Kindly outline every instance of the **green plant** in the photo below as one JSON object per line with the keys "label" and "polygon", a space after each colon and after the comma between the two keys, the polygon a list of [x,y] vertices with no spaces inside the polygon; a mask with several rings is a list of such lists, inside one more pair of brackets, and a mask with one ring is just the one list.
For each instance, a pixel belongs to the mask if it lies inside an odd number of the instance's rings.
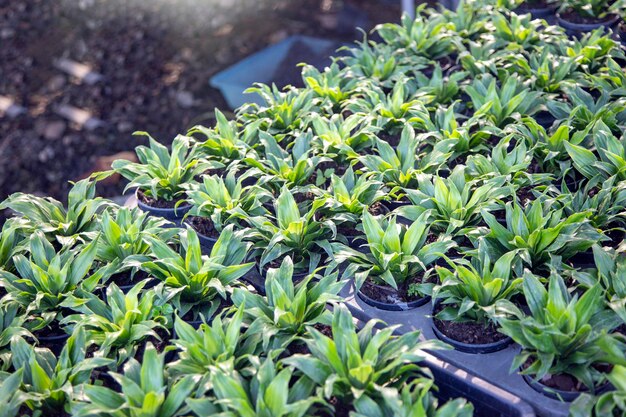
{"label": "green plant", "polygon": [[498,176],[484,180],[466,180],[466,167],[457,164],[448,178],[433,176],[421,175],[417,177],[418,185],[413,189],[403,189],[413,206],[405,206],[398,209],[398,214],[412,220],[416,219],[425,211],[431,211],[433,218],[432,228],[436,231],[452,235],[465,234],[466,228],[477,225],[480,220],[481,210],[491,211],[501,207],[500,199],[511,194],[511,190],[505,186],[506,178],[502,176]]}
{"label": "green plant", "polygon": [[346,171],[343,176],[339,177],[334,174],[331,178],[331,186],[329,190],[325,191],[325,204],[321,210],[328,212],[330,217],[337,223],[342,223],[346,222],[352,224],[357,223],[362,213],[375,204],[383,200],[387,196],[384,191],[382,182],[372,179],[372,175],[365,174],[357,175],[350,166]]}
{"label": "green plant", "polygon": [[[400,63],[397,58],[395,48],[389,47],[388,45],[370,42],[364,37],[363,41],[358,43],[358,47],[350,48],[341,48],[350,54],[341,58],[347,69],[346,76],[360,81],[369,80],[376,85],[390,88],[394,85],[397,79],[401,77],[410,69],[408,65]],[[427,65],[424,58],[423,66]]]}
{"label": "green plant", "polygon": [[444,77],[442,67],[437,63],[431,75],[427,75],[418,71],[415,77],[417,84],[416,96],[430,104],[437,105],[442,105],[451,104],[460,94],[462,87],[461,82],[465,80],[468,75],[466,71],[456,71]]}
{"label": "green plant", "polygon": [[222,313],[214,317],[210,324],[203,323],[196,329],[191,325],[176,317],[174,324],[175,333],[177,338],[171,341],[179,350],[178,359],[169,365],[169,372],[175,377],[188,375],[209,376],[216,368],[232,370],[239,369],[247,362],[247,357],[254,354],[257,346],[242,330],[244,314],[244,308],[240,308],[231,316]]}
{"label": "green plant", "polygon": [[21,407],[27,399],[27,395],[19,389],[22,383],[23,375],[23,369],[19,369],[12,373],[4,375],[0,374],[0,402],[4,405],[0,410],[0,417],[13,417],[17,416]]}
{"label": "green plant", "polygon": [[240,309],[245,309],[247,319],[251,321],[248,333],[262,336],[264,350],[286,347],[296,338],[305,336],[307,326],[312,326],[319,323],[329,325],[331,321],[331,314],[326,305],[339,300],[338,293],[345,285],[345,281],[337,280],[338,273],[325,273],[319,281],[313,281],[314,276],[310,275],[294,285],[293,276],[294,268],[291,258],[286,257],[278,269],[269,268],[265,281],[266,297],[253,293],[244,289],[235,289],[232,298],[234,304]]}
{"label": "green plant", "polygon": [[587,148],[587,147],[565,142],[565,147],[572,160],[574,167],[588,179],[599,177],[605,180],[614,176],[620,181],[626,180],[626,142],[615,137],[609,128],[600,120],[595,123],[592,130],[592,134],[595,153]]}
{"label": "green plant", "polygon": [[512,74],[516,73],[522,76],[528,80],[527,84],[535,90],[543,91],[547,93],[558,93],[564,91],[565,87],[570,88],[583,76],[577,71],[578,67],[578,63],[576,59],[572,57],[555,55],[550,49],[546,48],[539,53],[507,55],[505,59],[507,61],[506,72]]}
{"label": "green plant", "polygon": [[[566,215],[563,208],[553,207],[553,203],[538,199],[523,209],[518,203],[507,203],[505,207],[506,213],[506,226],[501,225],[494,215],[483,209],[482,215],[490,230],[484,239],[492,257],[496,258],[507,252],[517,250],[518,259],[535,270],[539,268],[545,268],[550,262],[559,264],[558,256],[565,261],[577,253],[587,250],[595,243],[604,239],[602,235],[589,224],[590,211]],[[516,267],[517,272],[521,271],[519,263]]]}
{"label": "green plant", "polygon": [[496,319],[501,327],[500,331],[509,336],[522,346],[523,350],[514,360],[511,369],[516,370],[521,367],[521,373],[533,376],[535,380],[540,380],[549,375],[570,375],[592,390],[603,377],[601,372],[592,365],[604,362],[605,357],[598,342],[602,334],[593,328],[602,326],[601,322],[606,318],[601,286],[597,285],[580,294],[570,295],[561,276],[553,273],[550,277],[547,291],[537,276],[527,272],[523,278],[523,290],[530,312],[528,316],[511,302],[505,300],[498,302]]}
{"label": "green plant", "polygon": [[117,273],[127,269],[123,262],[131,256],[144,255],[147,259],[150,249],[145,236],[151,236],[167,243],[171,242],[178,231],[174,228],[167,227],[168,222],[160,217],[152,217],[138,209],[130,209],[126,207],[118,207],[114,209],[108,209],[103,212],[99,224],[100,236],[97,243],[97,253],[96,260],[109,265],[118,263]]}
{"label": "green plant", "polygon": [[592,246],[596,270],[593,272],[582,271],[575,275],[576,280],[586,287],[591,288],[599,282],[604,290],[608,306],[612,309],[622,322],[626,324],[626,263],[622,254],[612,249],[605,249],[598,245]]}
{"label": "green plant", "polygon": [[113,282],[106,290],[106,301],[101,300],[95,296],[90,297],[80,305],[74,308],[79,314],[70,315],[63,320],[62,324],[71,324],[84,329],[90,342],[99,347],[98,355],[105,357],[115,356],[119,364],[134,355],[140,343],[150,338],[161,340],[156,330],[166,330],[170,315],[167,307],[158,305],[155,301],[156,295],[152,290],[142,291],[146,282],[142,280],[132,288],[126,295]]}
{"label": "green plant", "polygon": [[517,252],[513,251],[505,254],[494,262],[490,258],[488,253],[480,246],[477,255],[472,257],[470,262],[465,259],[458,259],[448,262],[450,269],[442,267],[437,267],[440,283],[433,288],[432,294],[433,300],[441,300],[443,309],[436,314],[437,319],[447,321],[471,321],[487,325],[491,320],[490,315],[493,308],[499,300],[509,299],[521,291],[522,278],[513,278],[511,265]]}
{"label": "green plant", "polygon": [[349,262],[343,276],[354,276],[356,288],[360,288],[366,280],[391,287],[396,290],[418,290],[419,294],[424,292],[423,287],[430,286],[426,282],[429,272],[429,267],[449,250],[457,245],[447,236],[430,243],[426,243],[429,235],[431,212],[427,210],[420,215],[410,226],[396,223],[396,217],[392,217],[387,224],[380,222],[368,212],[364,212],[362,218],[363,228],[367,237],[367,254],[344,246],[335,255],[338,262]]}
{"label": "green plant", "polygon": [[267,212],[263,205],[272,199],[271,193],[256,185],[244,185],[244,179],[237,180],[232,171],[224,178],[214,175],[204,175],[201,184],[192,184],[187,191],[188,200],[193,205],[187,215],[209,218],[216,232],[220,232],[227,224],[234,224],[238,229],[243,227],[240,221],[241,211],[250,215],[262,215]]}
{"label": "green plant", "polygon": [[433,393],[437,388],[431,378],[417,378],[398,389],[388,387],[380,389],[380,394],[372,397],[363,395],[354,403],[355,412],[351,413],[351,417],[471,417],[473,413],[473,405],[464,399],[459,398],[448,402],[440,406]]}
{"label": "green plant", "polygon": [[532,154],[524,141],[520,140],[513,141],[513,136],[507,136],[501,140],[492,150],[490,155],[477,154],[468,156],[467,161],[467,171],[473,178],[487,178],[497,176],[509,176],[513,182],[521,181],[526,182],[531,176],[535,179],[547,176],[538,174],[533,175],[528,172],[533,160]]}
{"label": "green plant", "polygon": [[374,118],[374,125],[380,130],[378,137],[392,136],[400,134],[404,126],[409,125],[420,131],[430,131],[435,129],[430,119],[430,115],[423,101],[415,95],[417,87],[410,79],[401,78],[394,85],[391,91],[387,94],[379,87],[373,85],[369,88],[364,88],[363,94],[356,97],[347,102],[346,110],[356,113],[356,118],[361,119],[370,115]]}
{"label": "green plant", "polygon": [[33,337],[31,333],[23,327],[22,327],[25,320],[25,317],[21,308],[18,304],[7,302],[0,304],[0,371],[4,371],[8,369],[11,363],[11,352],[9,348],[12,339],[16,337]]}
{"label": "green plant", "polygon": [[110,365],[111,361],[103,358],[87,358],[86,334],[81,329],[77,329],[67,341],[58,358],[49,349],[36,349],[20,337],[14,338],[11,343],[12,359],[13,367],[17,370],[22,369],[22,389],[26,394],[26,406],[33,412],[33,416],[44,416],[57,414],[61,410],[69,412],[71,401],[76,398],[74,388],[89,382],[91,378],[91,372],[96,368]]}
{"label": "green plant", "polygon": [[258,83],[244,93],[257,93],[264,101],[263,105],[250,104],[239,109],[240,116],[246,124],[257,122],[256,128],[276,137],[279,142],[293,132],[304,130],[306,117],[314,108],[313,91],[309,89],[299,89],[288,87],[281,91],[274,85],[270,86]]}
{"label": "green plant", "polygon": [[[187,132],[187,136],[192,137],[197,134],[201,134],[205,140],[198,143],[197,151],[208,159],[215,162],[212,166],[213,170],[224,168],[243,159],[249,151],[252,140],[249,127],[241,133],[235,121],[228,121],[222,112],[217,109],[215,111],[216,126],[212,129],[199,125],[192,128]],[[257,127],[253,123],[252,126]]]}
{"label": "green plant", "polygon": [[313,145],[320,150],[322,154],[335,160],[340,163],[345,163],[350,159],[354,159],[359,153],[372,146],[374,137],[374,128],[370,123],[369,117],[364,117],[358,114],[354,114],[345,118],[339,115],[334,115],[328,118],[317,115],[312,115],[311,119],[312,131],[315,136]]}
{"label": "green plant", "polygon": [[583,131],[589,127],[592,128],[601,121],[609,130],[615,134],[622,134],[621,127],[626,119],[626,98],[613,99],[608,92],[600,92],[596,98],[590,93],[578,86],[573,87],[565,88],[568,101],[563,101],[551,100],[546,102],[546,105],[551,114],[558,120],[566,123],[572,129],[576,131]]}
{"label": "green plant", "polygon": [[393,336],[395,326],[385,327],[377,331],[373,331],[377,321],[369,321],[360,331],[356,331],[352,316],[344,305],[340,304],[334,309],[332,325],[332,338],[328,337],[311,327],[307,328],[312,338],[305,340],[312,355],[297,354],[283,360],[283,362],[296,368],[321,387],[324,397],[328,399],[334,396],[341,401],[355,401],[364,395],[370,395],[377,392],[383,387],[400,387],[411,378],[425,375],[426,371],[416,363],[423,359],[422,350],[445,347],[442,343],[435,341],[420,342],[420,331],[412,331],[399,336]]}
{"label": "green plant", "polygon": [[570,417],[594,417],[613,416],[617,417],[626,413],[626,366],[616,365],[607,378],[615,389],[605,393],[597,397],[594,397],[588,394],[581,394],[572,404],[570,411]]}
{"label": "green plant", "polygon": [[152,345],[148,343],[141,363],[131,357],[125,365],[123,374],[109,372],[110,376],[120,385],[121,393],[107,387],[95,385],[85,385],[83,388],[85,399],[73,407],[73,415],[77,417],[97,416],[106,417],[172,417],[184,415],[189,412],[185,403],[196,387],[196,382],[191,375],[185,376],[174,382],[169,381],[165,372],[164,359],[164,353],[158,354]]}
{"label": "green plant", "polygon": [[0,232],[0,269],[10,270],[10,271],[14,270],[14,266],[12,262],[12,258],[18,251],[22,250],[25,239],[25,235],[29,234],[27,230],[28,229],[27,222],[25,219],[15,217],[6,220]]}
{"label": "green plant", "polygon": [[302,214],[291,192],[284,186],[274,204],[275,215],[246,217],[252,227],[247,234],[247,238],[253,242],[252,256],[258,259],[260,268],[270,265],[287,256],[292,258],[297,271],[313,271],[322,261],[322,255],[333,256],[327,240],[336,234],[336,228],[331,220],[318,220],[315,215],[325,201],[318,199],[314,200],[309,210]]}
{"label": "green plant", "polygon": [[191,138],[180,135],[175,138],[172,143],[171,152],[163,145],[158,142],[145,132],[138,132],[134,134],[147,136],[149,140],[149,147],[143,146],[136,147],[138,163],[131,162],[126,160],[117,160],[112,163],[113,171],[118,173],[131,182],[126,187],[126,189],[137,187],[147,197],[157,200],[174,201],[184,198],[184,185],[194,181],[194,177],[213,167],[213,163],[198,158]]}
{"label": "green plant", "polygon": [[471,85],[467,86],[465,92],[470,96],[475,111],[473,117],[478,118],[485,118],[494,125],[498,127],[504,127],[513,121],[518,119],[523,116],[532,115],[538,111],[543,103],[542,93],[537,91],[532,91],[522,85],[518,78],[510,75],[500,88],[496,79],[488,73],[481,77],[474,80]]}
{"label": "green plant", "polygon": [[578,212],[591,212],[589,219],[592,226],[605,232],[615,227],[623,225],[626,220],[623,215],[624,208],[626,208],[626,183],[618,182],[616,177],[612,177],[604,181],[599,177],[591,179],[581,188],[573,192],[563,192],[556,197],[559,201],[560,206],[564,208],[567,215],[571,215]]}
{"label": "green plant", "polygon": [[161,281],[156,290],[159,297],[170,302],[181,317],[191,312],[195,319],[199,316],[210,317],[219,306],[222,299],[226,299],[232,285],[252,268],[253,263],[243,263],[248,254],[249,244],[243,242],[243,235],[241,231],[233,232],[233,226],[230,225],[223,229],[209,256],[202,256],[200,245],[197,234],[190,228],[181,233],[181,243],[178,253],[160,240],[147,237],[154,259],[148,262],[138,261],[136,265]]}
{"label": "green plant", "polygon": [[431,149],[421,149],[420,146],[424,138],[416,136],[413,128],[406,125],[402,131],[400,142],[395,150],[387,143],[379,140],[375,147],[379,155],[363,155],[358,160],[365,166],[366,170],[376,173],[377,179],[392,187],[410,187],[417,184],[417,173],[433,173],[447,161],[452,154],[452,149],[455,141],[449,140],[438,141]]}
{"label": "green plant", "polygon": [[295,376],[293,368],[277,366],[271,358],[266,358],[261,362],[257,357],[255,369],[249,377],[233,372],[216,369],[211,378],[212,386],[216,399],[193,399],[188,402],[191,408],[199,417],[220,416],[245,417],[295,417],[312,416],[313,408],[324,403],[320,397],[314,394],[315,384],[309,379],[304,376]]}
{"label": "green plant", "polygon": [[258,186],[268,186],[274,193],[284,185],[290,188],[303,187],[312,182],[315,183],[315,179],[322,180],[324,178],[315,178],[316,169],[320,163],[330,161],[328,157],[313,154],[311,131],[301,134],[294,140],[291,149],[286,150],[281,147],[273,136],[265,132],[259,132],[260,141],[263,146],[263,152],[258,155],[251,155],[244,159],[243,163],[250,167],[251,171],[247,175],[258,178]]}
{"label": "green plant", "polygon": [[326,67],[323,71],[319,71],[315,66],[309,65],[305,65],[302,70],[302,78],[308,89],[314,92],[317,99],[317,105],[325,109],[329,113],[335,113],[339,111],[346,100],[348,100],[354,93],[358,85],[358,80],[346,76],[347,68],[340,68],[337,62],[333,62],[330,66]]}
{"label": "green plant", "polygon": [[21,225],[17,223],[13,225],[23,228],[24,234],[28,234],[38,230],[44,233],[49,240],[58,242],[62,245],[71,246],[79,240],[92,239],[98,227],[98,215],[103,209],[112,203],[96,196],[96,183],[86,179],[75,183],[68,193],[68,199],[67,210],[60,201],[48,197],[44,198],[24,193],[14,193],[0,204],[0,210],[9,209],[19,214],[23,221]]}
{"label": "green plant", "polygon": [[66,310],[74,307],[76,302],[85,297],[88,293],[92,293],[102,278],[110,274],[110,267],[103,267],[91,272],[96,257],[98,237],[87,245],[73,250],[66,248],[57,253],[51,244],[45,238],[41,231],[36,231],[30,236],[29,249],[30,254],[28,258],[22,254],[16,255],[13,259],[16,269],[16,274],[0,269],[0,280],[8,292],[3,301],[14,301],[23,307],[28,318],[26,325],[30,330],[35,331],[43,329],[54,321],[62,319]]}
{"label": "green plant", "polygon": [[441,59],[454,53],[459,49],[458,41],[453,31],[449,30],[447,25],[434,19],[430,19],[420,14],[424,10],[424,6],[419,6],[415,19],[406,14],[402,16],[400,24],[383,24],[376,27],[376,31],[386,44],[397,50],[401,51],[413,60],[416,57],[422,57],[431,60]]}

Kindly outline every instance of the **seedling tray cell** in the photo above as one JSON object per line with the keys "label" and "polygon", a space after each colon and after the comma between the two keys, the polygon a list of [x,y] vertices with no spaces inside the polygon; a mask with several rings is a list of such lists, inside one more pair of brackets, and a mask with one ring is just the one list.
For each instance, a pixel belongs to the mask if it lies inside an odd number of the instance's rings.
{"label": "seedling tray cell", "polygon": [[[521,350],[517,344],[512,344],[498,352],[486,354],[473,354],[450,350],[440,350],[431,352],[433,357],[441,361],[442,365],[433,367],[429,365],[435,374],[437,384],[441,386],[443,394],[452,397],[465,396],[474,403],[478,416],[514,416],[567,417],[569,412],[569,404],[545,396],[535,391],[524,381],[522,376],[509,372],[514,356]],[[356,318],[364,322],[373,319],[379,319],[390,325],[402,325],[399,329],[400,333],[416,330],[421,330],[424,339],[436,339],[432,326],[430,303],[412,310],[395,312],[376,309],[368,305],[355,295],[354,287],[351,283],[344,288],[342,294],[348,307]]]}

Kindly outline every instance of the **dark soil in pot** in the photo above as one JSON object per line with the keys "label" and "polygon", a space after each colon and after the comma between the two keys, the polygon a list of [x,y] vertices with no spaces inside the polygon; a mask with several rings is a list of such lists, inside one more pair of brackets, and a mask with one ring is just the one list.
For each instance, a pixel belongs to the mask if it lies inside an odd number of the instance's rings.
{"label": "dark soil in pot", "polygon": [[150,278],[148,273],[144,271],[137,271],[132,277],[130,271],[123,272],[117,273],[111,276],[103,288],[103,292],[106,296],[106,288],[109,284],[114,283],[125,293],[128,293],[137,283],[144,281],[149,281],[144,284],[144,289],[148,289],[153,287],[157,284],[157,280]]}
{"label": "dark soil in pot", "polygon": [[53,329],[49,327],[46,327],[33,333],[39,342],[38,346],[42,348],[49,348],[55,355],[59,355],[65,345],[69,335],[59,328]]}
{"label": "dark soil in pot", "polygon": [[[198,329],[203,322],[198,316],[194,315],[194,311],[189,311],[180,319],[182,320],[196,329]],[[206,322],[210,325],[212,318],[222,313],[222,311],[229,308],[233,306],[233,304],[230,298],[225,299],[220,299],[220,303],[212,317],[205,317]],[[172,334],[171,339],[177,339],[176,333],[174,329],[172,329]]]}
{"label": "dark soil in pot", "polygon": [[534,18],[544,18],[553,15],[559,7],[559,3],[550,3],[545,0],[533,0],[535,1],[524,2],[516,9],[516,13],[520,14],[524,14],[531,13]]}
{"label": "dark soil in pot", "polygon": [[215,240],[219,238],[220,234],[215,228],[213,223],[210,218],[197,216],[189,216],[186,220],[197,233],[209,238],[215,239]]}
{"label": "dark soil in pot", "polygon": [[396,148],[399,144],[401,140],[401,135],[399,134],[391,134],[386,131],[382,131],[377,134],[377,135],[379,139],[388,143],[391,147]]}
{"label": "dark soil in pot", "polygon": [[331,397],[327,402],[334,407],[335,411],[334,416],[337,417],[349,417],[350,413],[353,409],[350,401],[344,401],[336,397]]}
{"label": "dark soil in pot", "polygon": [[[311,353],[308,347],[304,341],[300,340],[296,340],[290,344],[286,350],[286,354],[290,356],[296,354],[309,354]],[[324,324],[316,323],[313,327],[327,337],[332,338],[332,327]]]}
{"label": "dark soil in pot", "polygon": [[[369,279],[366,280],[356,294],[367,304],[378,309],[390,311],[404,311],[422,306],[430,300],[430,297],[417,294],[408,294],[410,284],[417,284],[422,283],[423,274],[419,274],[411,278],[406,282],[399,286],[398,291],[389,286],[376,284]],[[436,276],[430,275],[428,282],[434,282]]]}
{"label": "dark soil in pot", "polygon": [[[52,410],[48,408],[43,408],[39,410],[43,413],[40,415],[47,417],[71,417],[65,410]],[[22,406],[19,411],[18,416],[33,416],[33,411],[26,406]]]}
{"label": "dark soil in pot", "polygon": [[179,201],[184,201],[184,199],[180,199],[171,201],[159,200],[146,196],[141,190],[137,189],[136,194],[139,208],[144,211],[150,214],[150,215],[162,217],[179,225],[184,215],[191,209],[191,205],[185,202],[181,203],[177,208],[176,205]]}
{"label": "dark soil in pot", "polygon": [[[165,329],[161,328],[156,328],[154,330],[160,338],[160,340],[155,337],[151,336],[146,339],[140,343],[138,347],[135,355],[135,359],[141,363],[143,359],[143,357],[147,343],[151,343],[154,347],[158,353],[162,353],[169,344],[171,337],[170,332]],[[168,356],[170,356],[166,354],[166,361]]]}
{"label": "dark soil in pot", "polygon": [[607,14],[604,18],[600,19],[580,15],[572,9],[568,9],[564,11],[556,14],[559,25],[566,29],[570,34],[577,35],[586,33],[602,27],[609,28],[613,27],[620,20],[620,16],[616,14]]}
{"label": "dark soil in pot", "polygon": [[622,335],[626,336],[626,324],[622,324],[614,330],[614,333],[618,333]]}
{"label": "dark soil in pot", "polygon": [[[182,198],[175,200],[170,201],[157,199],[147,196],[142,190],[138,189],[137,194],[138,201],[147,206],[151,208],[168,209],[172,209],[176,208],[176,204],[181,201],[185,200]],[[181,203],[177,208],[182,209],[188,204]]]}
{"label": "dark soil in pot", "polygon": [[469,353],[491,353],[503,349],[513,341],[509,337],[499,332],[497,326],[493,323],[485,324],[474,322],[462,322],[446,321],[438,319],[434,316],[446,307],[437,301],[433,309],[433,329],[438,337],[444,341],[451,344],[457,350]]}
{"label": "dark soil in pot", "polygon": [[[522,375],[524,380],[536,391],[550,398],[568,402],[575,400],[581,393],[588,393],[589,389],[576,378],[568,374],[561,374],[553,375],[547,374],[537,382],[531,375]],[[612,366],[599,364],[593,366],[600,371],[606,373],[610,372]],[[607,382],[595,388],[595,393],[601,393],[609,388],[610,384]],[[532,359],[528,359],[521,367],[521,370],[527,369],[532,363]]]}
{"label": "dark soil in pot", "polygon": [[556,120],[556,119],[552,114],[547,111],[541,111],[532,116],[539,125],[540,125],[547,131],[550,129]]}

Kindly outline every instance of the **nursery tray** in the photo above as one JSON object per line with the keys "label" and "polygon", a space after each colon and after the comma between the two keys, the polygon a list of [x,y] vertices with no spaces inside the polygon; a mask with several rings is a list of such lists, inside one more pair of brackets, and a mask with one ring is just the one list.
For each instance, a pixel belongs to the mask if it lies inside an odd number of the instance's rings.
{"label": "nursery tray", "polygon": [[[503,350],[487,354],[473,354],[460,352],[455,350],[432,351],[434,365],[427,361],[428,366],[433,370],[437,384],[441,386],[443,394],[450,397],[464,396],[473,402],[477,411],[477,416],[486,417],[494,416],[507,417],[530,417],[536,415],[542,417],[567,417],[569,412],[569,403],[564,403],[547,397],[535,391],[517,374],[509,372],[513,358],[520,350],[519,345],[513,344]],[[341,290],[347,306],[358,320],[365,322],[373,318],[382,320],[390,325],[401,325],[399,333],[420,329],[424,339],[436,339],[429,316],[432,308],[430,303],[415,309],[397,312],[380,310],[365,304],[359,297],[355,297],[354,287],[352,283]],[[437,360],[442,362],[437,366]]]}
{"label": "nursery tray", "polygon": [[269,84],[275,83],[279,87],[289,84],[296,84],[301,81],[301,68],[296,66],[300,62],[306,62],[318,68],[322,69],[331,63],[330,55],[334,53],[342,44],[336,41],[298,35],[289,37],[278,43],[270,46],[246,58],[214,76],[210,80],[210,86],[219,89],[231,108],[235,109],[246,103],[262,103],[261,97],[256,94],[244,94],[245,90],[257,82]]}

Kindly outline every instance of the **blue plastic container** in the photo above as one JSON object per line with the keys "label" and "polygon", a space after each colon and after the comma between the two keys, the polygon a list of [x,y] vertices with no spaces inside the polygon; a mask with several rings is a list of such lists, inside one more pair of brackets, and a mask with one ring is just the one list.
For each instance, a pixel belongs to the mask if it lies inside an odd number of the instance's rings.
{"label": "blue plastic container", "polygon": [[320,58],[326,58],[328,54],[343,45],[339,42],[331,40],[298,35],[294,35],[251,55],[212,77],[209,82],[211,86],[220,90],[230,108],[235,109],[246,103],[262,103],[261,98],[256,94],[244,94],[245,90],[257,82],[271,83],[278,80],[272,79],[280,65],[287,56],[293,46],[299,42],[303,43],[308,49],[321,56],[308,58],[308,62],[320,62]]}

